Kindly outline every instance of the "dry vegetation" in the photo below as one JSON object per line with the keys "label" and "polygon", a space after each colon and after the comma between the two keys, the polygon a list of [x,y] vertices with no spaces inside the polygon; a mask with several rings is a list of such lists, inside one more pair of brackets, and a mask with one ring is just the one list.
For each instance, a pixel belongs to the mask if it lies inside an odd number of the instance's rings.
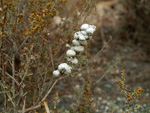
{"label": "dry vegetation", "polygon": [[[150,102],[149,98],[150,90],[150,62],[149,58],[150,54],[150,19],[150,0],[106,0],[108,1],[100,0],[0,0],[0,45],[1,49],[0,54],[0,112],[5,113],[20,113],[18,112],[39,113],[107,113],[122,113],[126,112],[141,113],[146,113],[150,112]],[[80,26],[85,23],[94,24],[97,28],[97,30],[93,37],[95,41],[91,40],[90,41],[87,46],[85,52],[79,55],[79,65],[75,66],[71,75],[67,76],[61,76],[57,78],[52,75],[53,70],[55,70],[60,63],[65,61],[66,48],[66,44],[71,44],[75,32],[79,31]]]}

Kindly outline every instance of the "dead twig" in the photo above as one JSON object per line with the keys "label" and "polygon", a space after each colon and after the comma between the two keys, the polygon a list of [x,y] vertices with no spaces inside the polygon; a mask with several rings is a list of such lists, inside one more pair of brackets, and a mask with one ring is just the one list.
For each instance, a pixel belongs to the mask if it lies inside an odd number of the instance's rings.
{"label": "dead twig", "polygon": [[[12,83],[13,89],[13,94],[14,108],[14,113],[16,112],[16,108],[15,97],[15,88],[16,90],[15,85],[15,81],[13,79]],[[14,62],[15,58],[15,54],[13,54],[12,63],[12,75],[14,79],[15,77],[15,60]]]}
{"label": "dead twig", "polygon": [[112,39],[111,35],[110,38],[108,42],[103,46],[101,50],[98,51],[96,55],[92,58],[90,58],[92,59],[88,61],[85,66],[84,65],[81,69],[80,68],[78,72],[77,72],[73,74],[78,74],[78,73],[82,71],[80,70],[83,70],[86,66],[87,68],[88,64],[98,57],[98,56],[106,47],[112,40]]}
{"label": "dead twig", "polygon": [[45,106],[46,113],[50,113],[50,111],[46,102],[44,102],[44,106]]}
{"label": "dead twig", "polygon": [[28,111],[34,110],[42,106],[42,104],[46,99],[51,92],[54,87],[58,81],[58,79],[56,80],[55,81],[51,87],[45,95],[41,101],[40,101],[38,105],[25,109],[25,112],[30,112]]}
{"label": "dead twig", "polygon": [[[19,83],[14,77],[9,74],[10,73],[5,72],[6,75],[10,78],[18,85],[19,85]],[[1,67],[0,70],[1,71],[2,71]],[[24,87],[24,84],[23,85]]]}
{"label": "dead twig", "polygon": [[25,109],[26,99],[25,97],[24,102],[22,110],[22,113],[25,113]]}
{"label": "dead twig", "polygon": [[68,76],[64,76],[57,79],[55,81],[48,91],[40,102],[35,106],[33,106],[29,108],[25,109],[25,112],[30,112],[28,111],[34,110],[42,106],[43,103],[51,92],[52,90],[59,80],[61,80],[69,76],[67,75]]}

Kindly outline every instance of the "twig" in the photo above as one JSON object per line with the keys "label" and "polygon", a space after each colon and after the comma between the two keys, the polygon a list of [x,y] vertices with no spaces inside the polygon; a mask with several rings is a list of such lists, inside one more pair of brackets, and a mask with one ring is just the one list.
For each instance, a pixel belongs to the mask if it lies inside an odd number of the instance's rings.
{"label": "twig", "polygon": [[22,113],[25,113],[25,110],[26,98],[24,100],[23,110],[22,108]]}
{"label": "twig", "polygon": [[104,73],[94,84],[95,85],[101,81],[105,76],[107,73],[108,73],[116,66],[120,63],[120,59],[116,59],[116,61],[111,65],[110,66]]}
{"label": "twig", "polygon": [[[6,19],[7,9],[4,13],[3,17],[4,15],[4,18],[3,23],[1,27],[1,34],[2,32],[1,41],[1,65],[2,71],[3,79],[5,82],[5,71],[4,58],[4,49],[3,51],[4,47],[4,38],[5,34],[4,36],[4,31]],[[1,0],[1,7],[3,11],[3,4],[4,6],[3,0]]]}
{"label": "twig", "polygon": [[51,87],[45,95],[43,99],[40,101],[38,105],[30,107],[30,108],[25,109],[25,112],[30,112],[28,111],[34,110],[42,106],[42,104],[46,99],[51,92],[54,87],[58,81],[63,79],[67,77],[68,76],[63,76],[65,77],[61,77],[55,80],[55,81]]}
{"label": "twig", "polygon": [[98,55],[102,52],[111,41],[112,39],[111,35],[109,41],[105,44],[99,52],[97,52],[97,53],[92,59],[87,62],[85,66],[84,66],[77,72],[73,74],[77,74],[86,67],[87,67],[87,65],[95,59],[96,59]]}
{"label": "twig", "polygon": [[112,39],[111,35],[109,41],[105,44],[99,52],[91,59],[92,61],[101,53],[112,40]]}
{"label": "twig", "polygon": [[50,46],[50,53],[51,61],[53,69],[54,71],[54,62],[52,53],[51,44]]}
{"label": "twig", "polygon": [[[19,83],[14,77],[9,74],[10,73],[5,72],[5,74],[9,77],[18,85],[19,85]],[[1,71],[2,71],[1,67],[0,70]]]}
{"label": "twig", "polygon": [[104,74],[92,85],[95,85],[101,81],[105,76],[109,71],[110,73],[111,68],[108,69],[108,70],[104,72]]}
{"label": "twig", "polygon": [[[27,68],[25,73],[23,77],[22,78],[21,82],[19,83],[18,92],[20,88],[21,87],[23,82],[25,78],[28,73],[29,66],[30,60],[31,59],[27,57],[29,56],[26,56],[27,60]],[[30,51],[33,49],[33,45],[32,44]]]}
{"label": "twig", "polygon": [[38,105],[25,109],[25,113],[26,112],[37,109],[38,108],[42,106],[42,104],[51,92],[54,87],[58,81],[58,79],[56,80],[55,81],[53,84],[44,97],[39,103]]}
{"label": "twig", "polygon": [[42,104],[39,104],[37,105],[24,110],[24,112],[28,112],[29,111],[34,110],[42,106]]}
{"label": "twig", "polygon": [[[14,102],[13,101],[10,93],[8,92],[4,94],[5,101],[8,101],[7,100],[7,96],[14,107]],[[0,83],[4,90],[5,93],[5,88],[4,84]],[[7,106],[6,104],[8,103],[5,102],[4,105]],[[7,107],[6,106],[6,108],[7,108]],[[7,111],[7,110],[6,109],[6,111]]]}
{"label": "twig", "polygon": [[44,102],[44,106],[45,106],[46,113],[50,113],[50,111],[46,102]]}
{"label": "twig", "polygon": [[57,79],[53,84],[52,86],[46,94],[42,100],[42,102],[45,101],[45,100],[52,90],[54,86],[55,86],[58,81]]}
{"label": "twig", "polygon": [[33,74],[34,72],[34,87],[33,91],[34,89],[33,94],[33,105],[35,105],[35,103],[37,92],[37,87],[36,86],[38,85],[37,80],[38,77],[37,74],[38,76],[37,71],[34,70]]}
{"label": "twig", "polygon": [[19,51],[28,39],[30,37],[28,36],[21,44],[18,50]]}
{"label": "twig", "polygon": [[[13,95],[14,107],[14,113],[16,113],[16,109],[15,100],[15,81],[13,79],[12,83],[13,89]],[[14,62],[15,58],[15,54],[13,54],[12,63],[12,75],[14,79],[15,77],[15,62],[14,64],[15,60]]]}

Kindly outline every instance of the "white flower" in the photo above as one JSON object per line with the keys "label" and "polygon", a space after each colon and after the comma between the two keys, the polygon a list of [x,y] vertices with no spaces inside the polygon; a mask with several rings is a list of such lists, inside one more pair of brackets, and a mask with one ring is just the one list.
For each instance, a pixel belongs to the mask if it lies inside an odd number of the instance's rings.
{"label": "white flower", "polygon": [[68,57],[71,57],[76,55],[76,52],[75,51],[70,49],[70,50],[67,51],[66,54]]}
{"label": "white flower", "polygon": [[60,75],[60,71],[58,70],[54,70],[53,73],[54,76],[56,77]]}
{"label": "white flower", "polygon": [[77,64],[78,63],[78,59],[76,58],[67,58],[67,61],[69,61],[74,64]]}
{"label": "white flower", "polygon": [[94,28],[92,29],[96,30],[96,26],[92,25],[90,25],[90,28]]}
{"label": "white flower", "polygon": [[91,35],[91,34],[95,33],[93,32],[96,30],[91,27],[87,29],[86,32]]}
{"label": "white flower", "polygon": [[89,38],[89,37],[90,36],[86,35],[84,36],[87,41]]}
{"label": "white flower", "polygon": [[85,36],[83,34],[79,33],[79,40],[86,40]]}
{"label": "white flower", "polygon": [[80,44],[85,46],[86,44],[87,46],[87,41],[85,40],[81,41],[80,40]]}
{"label": "white flower", "polygon": [[88,29],[86,29],[86,33],[91,35],[92,34],[93,34],[96,29],[96,26],[92,25],[91,26],[90,24]]}
{"label": "white flower", "polygon": [[86,36],[85,38],[86,34],[85,36],[80,32],[76,32],[74,35],[74,39],[85,40],[86,40]]}
{"label": "white flower", "polygon": [[78,63],[78,59],[76,58],[75,58],[70,61],[74,64],[77,64]]}
{"label": "white flower", "polygon": [[73,47],[70,48],[74,50],[77,52],[83,52],[84,50],[84,46],[75,46]]}
{"label": "white flower", "polygon": [[58,67],[59,72],[60,71],[64,71],[65,74],[70,74],[71,72],[72,67],[71,67],[66,63],[61,63]]}
{"label": "white flower", "polygon": [[72,42],[73,45],[75,46],[79,46],[80,44],[81,43],[77,40],[75,38]]}
{"label": "white flower", "polygon": [[79,37],[79,32],[75,32],[77,33],[74,33],[74,39],[78,39]]}
{"label": "white flower", "polygon": [[84,38],[87,40],[89,38],[87,32],[85,31],[80,31],[83,36],[84,34]]}
{"label": "white flower", "polygon": [[[74,33],[74,40],[72,40],[72,46],[71,46],[68,44],[66,44],[66,48],[67,47],[71,48],[66,52],[67,60],[67,61],[72,63],[73,64],[78,64],[78,62],[79,62],[77,58],[75,58],[75,57],[78,52],[83,52],[84,50],[84,46],[87,45],[88,41],[87,41],[94,32],[96,30],[96,26],[87,24],[83,24],[80,29],[82,29],[78,32]],[[57,77],[58,76],[62,73],[66,74],[70,74],[71,73],[72,67],[70,66],[66,63],[62,63],[58,66],[58,70],[54,70],[53,73],[53,75]]]}
{"label": "white flower", "polygon": [[70,48],[70,45],[68,44],[66,44],[66,47]]}
{"label": "white flower", "polygon": [[86,35],[88,34],[84,31],[79,31],[82,33],[80,34]]}
{"label": "white flower", "polygon": [[62,22],[60,17],[59,16],[55,16],[53,19],[55,24],[58,25],[62,24],[60,23]]}
{"label": "white flower", "polygon": [[79,28],[83,31],[89,28],[89,24],[84,24]]}

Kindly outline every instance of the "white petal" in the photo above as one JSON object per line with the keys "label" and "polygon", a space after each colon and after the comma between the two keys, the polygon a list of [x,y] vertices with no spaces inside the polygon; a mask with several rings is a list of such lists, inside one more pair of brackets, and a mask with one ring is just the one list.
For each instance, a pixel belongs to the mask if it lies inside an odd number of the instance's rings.
{"label": "white petal", "polygon": [[85,36],[81,34],[79,34],[79,40],[86,40]]}
{"label": "white petal", "polygon": [[80,30],[81,34],[85,35],[89,35],[84,31],[81,31]]}
{"label": "white petal", "polygon": [[67,58],[67,61],[72,62],[70,63],[77,64],[78,63],[78,59],[76,58]]}
{"label": "white petal", "polygon": [[90,25],[90,28],[94,28],[92,29],[96,30],[96,26],[92,25]]}
{"label": "white petal", "polygon": [[66,69],[65,74],[70,74],[71,73],[71,69],[67,68],[69,69]]}
{"label": "white petal", "polygon": [[75,58],[70,61],[74,64],[78,64],[78,60],[79,59]]}
{"label": "white petal", "polygon": [[74,58],[67,57],[67,60],[68,62],[72,60]]}
{"label": "white petal", "polygon": [[84,24],[79,28],[83,31],[89,28],[89,25],[88,24]]}
{"label": "white petal", "polygon": [[56,77],[60,75],[60,74],[59,70],[55,70],[54,72],[53,70],[53,75]]}
{"label": "white petal", "polygon": [[58,67],[59,71],[60,71],[66,67],[68,65],[65,63],[61,63]]}
{"label": "white petal", "polygon": [[86,35],[84,36],[86,40],[90,39],[88,38],[90,37]]}
{"label": "white petal", "polygon": [[85,31],[89,34],[93,34],[95,30],[96,29],[90,28],[89,28]]}
{"label": "white petal", "polygon": [[64,70],[65,72],[63,73],[67,74],[71,73],[72,66],[71,68],[67,63],[63,63],[58,66],[59,71],[60,71]]}
{"label": "white petal", "polygon": [[79,37],[79,32],[75,32],[77,33],[74,33],[74,39],[78,39]]}
{"label": "white petal", "polygon": [[72,49],[78,52],[83,52],[84,50],[84,46],[75,46],[70,49]]}
{"label": "white petal", "polygon": [[66,44],[66,47],[70,48],[70,45],[68,44]]}
{"label": "white petal", "polygon": [[72,42],[73,45],[75,46],[79,46],[80,44],[81,43],[77,40],[75,38]]}
{"label": "white petal", "polygon": [[65,68],[66,69],[65,74],[70,74],[71,72],[72,66],[71,68],[68,64]]}
{"label": "white petal", "polygon": [[83,45],[87,45],[88,44],[86,40],[84,40],[79,42],[81,43],[79,44]]}
{"label": "white petal", "polygon": [[76,52],[75,51],[70,49],[70,51],[69,49],[66,53],[68,57],[71,57],[76,55]]}

